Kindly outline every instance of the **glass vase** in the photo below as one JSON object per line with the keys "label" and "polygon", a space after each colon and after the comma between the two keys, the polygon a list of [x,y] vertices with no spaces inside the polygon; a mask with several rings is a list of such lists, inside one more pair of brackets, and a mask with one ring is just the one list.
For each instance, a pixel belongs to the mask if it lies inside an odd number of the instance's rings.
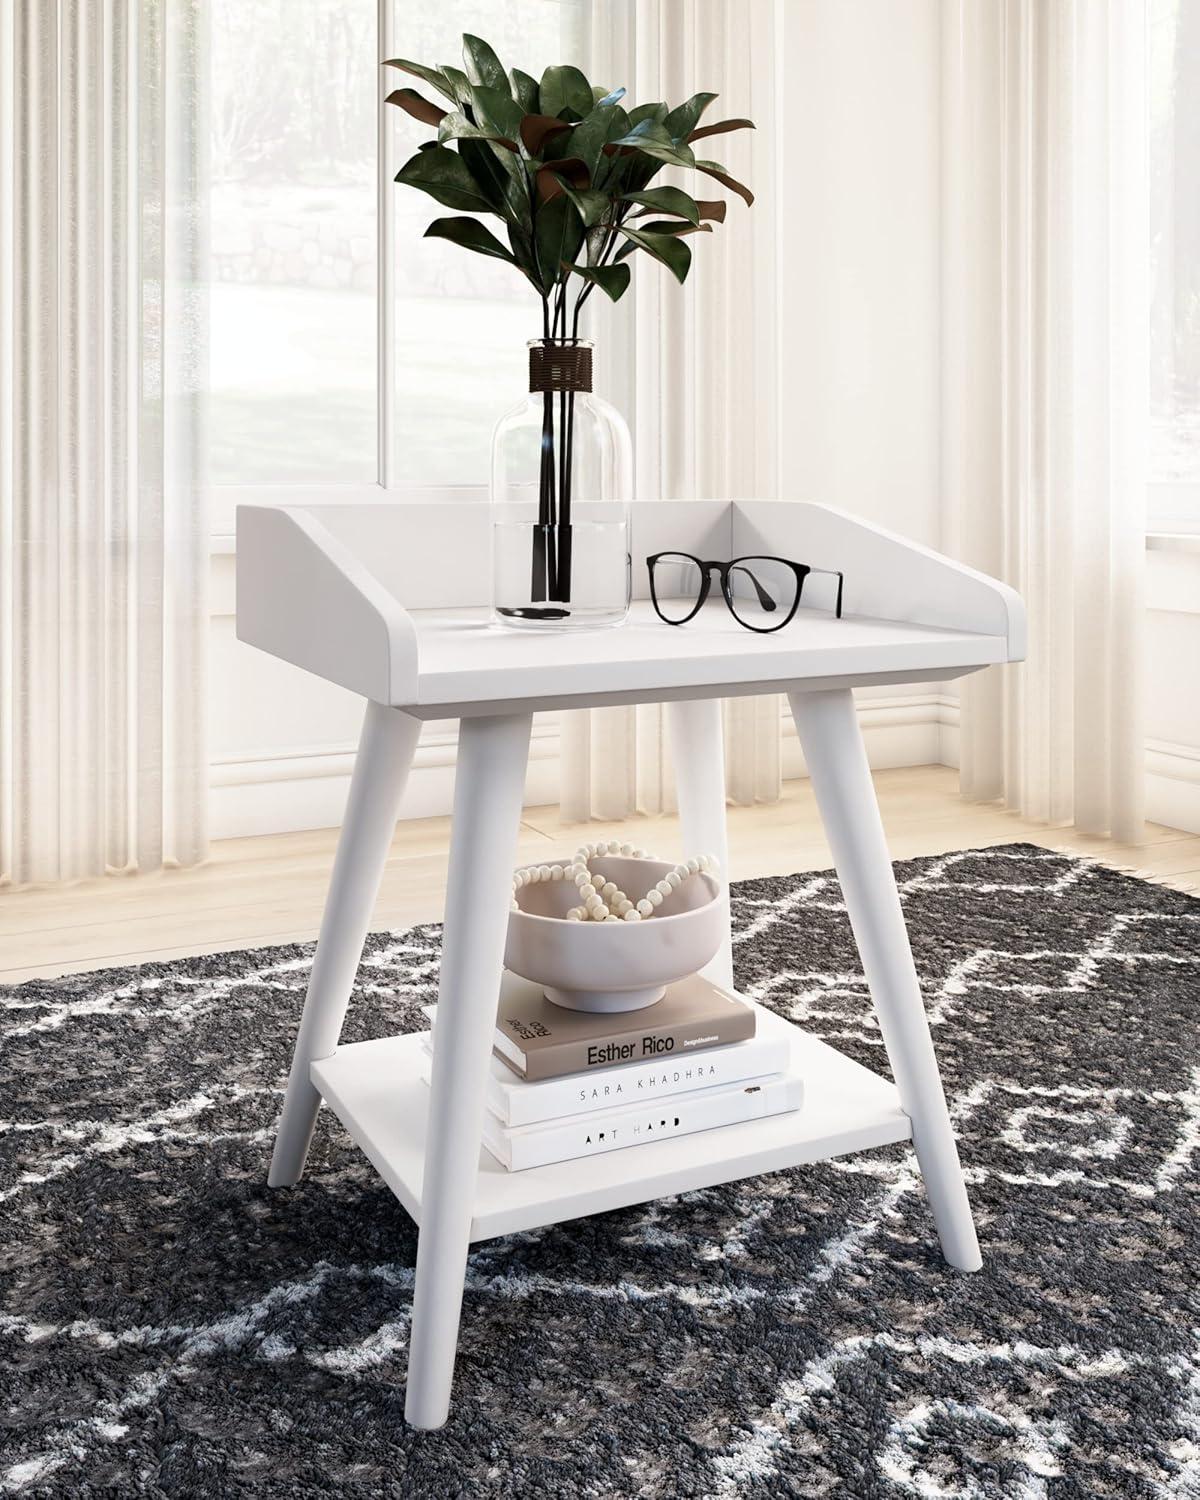
{"label": "glass vase", "polygon": [[618,625],[628,614],[631,587],[630,516],[632,461],[630,434],[620,413],[592,393],[592,342],[578,339],[542,339],[529,342],[529,394],[500,420],[493,435],[491,469],[493,564],[493,619],[503,626],[530,629],[586,628]]}

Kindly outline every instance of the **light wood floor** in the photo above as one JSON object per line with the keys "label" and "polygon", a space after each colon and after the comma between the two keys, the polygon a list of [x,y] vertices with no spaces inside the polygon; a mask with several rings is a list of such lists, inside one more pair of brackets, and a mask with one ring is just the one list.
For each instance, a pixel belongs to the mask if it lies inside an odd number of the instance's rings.
{"label": "light wood floor", "polygon": [[[219,841],[206,864],[196,869],[0,893],[0,983],[149,960],[310,939],[316,935],[336,837],[336,830]],[[1182,889],[1200,892],[1200,838],[1152,824],[1137,845],[1123,845],[1031,823],[994,807],[965,805],[957,795],[957,774],[946,768],[930,766],[879,772],[875,779],[892,852],[897,859],[1020,840],[1090,855]],[[824,868],[830,861],[808,782],[789,782],[780,805],[729,809],[731,876],[737,878]],[[396,928],[440,917],[446,870],[449,819],[437,818],[399,824],[373,922],[376,928]],[[547,858],[555,851],[570,852],[581,842],[630,829],[628,835],[655,853],[682,853],[674,818],[640,818],[625,824],[564,824],[556,807],[528,808],[520,830],[519,859]]]}

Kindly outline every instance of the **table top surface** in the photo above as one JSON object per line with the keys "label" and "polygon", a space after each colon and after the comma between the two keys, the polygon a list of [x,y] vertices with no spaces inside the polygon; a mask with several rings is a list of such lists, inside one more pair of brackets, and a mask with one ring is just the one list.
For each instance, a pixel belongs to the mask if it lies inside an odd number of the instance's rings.
{"label": "table top surface", "polygon": [[[664,623],[643,596],[618,628],[522,629],[491,624],[491,518],[488,505],[244,505],[238,509],[237,638],[358,694],[427,719],[596,705],[944,680],[1025,655],[1025,613],[1013,589],[916,544],[831,508],[804,502],[643,501],[632,509],[632,555],[641,559],[670,545],[708,557],[760,554],[794,557],[844,573],[846,617],[832,617],[833,592],[824,578],[787,626],[770,634],[747,630],[715,595],[696,618],[677,628]],[[644,593],[645,577],[640,569],[632,581]]]}
{"label": "table top surface", "polygon": [[917,675],[943,670],[948,676],[1007,659],[1005,638],[901,622],[802,610],[781,630],[761,635],[740,626],[720,600],[708,604],[695,619],[677,628],[663,623],[647,601],[635,601],[626,622],[614,628],[540,631],[492,625],[488,609],[416,610],[408,612],[416,634],[420,706],[528,700],[595,699],[615,694],[629,701],[696,688],[778,689],[807,679]]}

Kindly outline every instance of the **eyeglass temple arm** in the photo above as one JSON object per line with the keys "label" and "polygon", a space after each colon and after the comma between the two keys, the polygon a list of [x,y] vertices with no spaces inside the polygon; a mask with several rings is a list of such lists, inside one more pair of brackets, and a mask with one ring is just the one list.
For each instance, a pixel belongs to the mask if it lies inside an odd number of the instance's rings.
{"label": "eyeglass temple arm", "polygon": [[844,575],[841,571],[820,568],[810,567],[808,573],[817,573],[836,577],[838,581],[835,609],[835,618],[842,618]]}
{"label": "eyeglass temple arm", "polygon": [[750,569],[738,564],[729,570],[744,573],[751,581],[757,593],[759,604],[766,612],[773,612],[777,607],[776,602],[771,597]]}

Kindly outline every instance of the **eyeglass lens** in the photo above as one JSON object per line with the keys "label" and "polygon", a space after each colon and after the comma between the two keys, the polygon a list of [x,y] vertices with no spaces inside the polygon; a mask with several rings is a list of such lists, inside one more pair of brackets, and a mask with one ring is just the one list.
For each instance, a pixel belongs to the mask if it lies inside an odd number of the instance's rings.
{"label": "eyeglass lens", "polygon": [[683,554],[667,553],[657,558],[653,571],[653,580],[657,609],[664,619],[672,623],[682,623],[696,610],[703,583],[703,575],[695,560]]}
{"label": "eyeglass lens", "polygon": [[780,625],[788,618],[795,604],[799,583],[794,569],[770,557],[746,557],[736,561],[727,573],[731,608],[738,621],[756,630],[767,630]]}

